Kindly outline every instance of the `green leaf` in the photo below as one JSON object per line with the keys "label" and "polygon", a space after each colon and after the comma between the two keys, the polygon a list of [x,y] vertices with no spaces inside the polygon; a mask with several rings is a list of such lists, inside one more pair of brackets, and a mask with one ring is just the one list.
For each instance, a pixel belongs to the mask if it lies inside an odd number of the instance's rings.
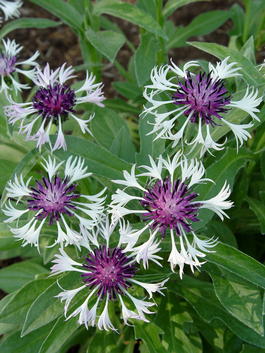
{"label": "green leaf", "polygon": [[159,49],[159,44],[155,37],[147,32],[141,36],[141,40],[140,44],[135,53],[134,60],[134,64],[135,74],[137,81],[139,87],[143,86],[150,78],[150,73],[152,69],[156,63],[156,54]]}
{"label": "green leaf", "polygon": [[110,151],[119,157],[124,160],[132,163],[134,162],[135,154],[136,150],[134,145],[133,144],[129,133],[127,127],[123,126],[118,132],[117,130],[116,136],[113,141],[110,148]]}
{"label": "green leaf", "polygon": [[148,115],[146,115],[146,116],[139,119],[139,124],[140,146],[140,151],[137,155],[137,163],[140,164],[144,164],[149,163],[149,155],[155,158],[157,157],[164,152],[165,146],[165,140],[161,139],[158,139],[154,141],[154,135],[152,134],[147,135],[151,131],[152,127],[152,124],[151,126],[150,121],[152,121],[152,116],[150,120]]}
{"label": "green leaf", "polygon": [[42,29],[54,27],[58,26],[62,23],[48,19],[42,18],[20,18],[7,23],[0,31],[0,37],[2,38],[11,32],[18,29],[27,28],[37,28]]}
{"label": "green leaf", "polygon": [[206,231],[209,238],[213,236],[218,237],[219,240],[224,243],[232,246],[236,248],[238,247],[237,244],[236,238],[233,233],[228,226],[228,225],[221,221],[217,220],[212,220],[211,222],[207,224],[207,229],[203,232],[205,233]]}
{"label": "green leaf", "polygon": [[[203,1],[201,0],[168,0],[163,10],[163,15],[167,17],[171,15],[174,11],[183,6],[190,4],[194,2]],[[211,1],[209,0],[202,0],[205,1]]]}
{"label": "green leaf", "polygon": [[212,43],[194,42],[190,42],[191,45],[201,50],[217,57],[222,60],[229,56],[230,58],[230,62],[237,62],[240,67],[242,68],[240,72],[247,83],[255,87],[265,84],[265,79],[256,67],[246,58],[239,52],[233,49],[228,48],[218,44]]}
{"label": "green leaf", "polygon": [[175,294],[171,292],[167,292],[160,303],[159,308],[155,321],[156,325],[160,327],[163,332],[162,337],[162,343],[169,353],[174,353],[178,352],[185,353],[202,353],[202,344],[200,338],[198,334],[194,332],[187,332],[186,326],[191,326],[193,321],[187,310],[187,306],[186,303],[178,301]]}
{"label": "green leaf", "polygon": [[[48,335],[44,340],[42,344],[38,353],[53,353],[58,352],[63,345],[80,326],[77,321],[76,317],[71,319],[72,320],[65,321],[65,317],[60,317],[56,322],[54,326]],[[29,334],[27,337],[30,336]]]}
{"label": "green leaf", "polygon": [[233,274],[210,264],[206,268],[207,272],[209,273],[213,281],[215,291],[216,295],[220,302],[227,311],[237,319],[263,337],[264,334],[263,317],[262,313],[263,305],[263,301],[261,295],[261,291],[255,286]]}
{"label": "green leaf", "polygon": [[3,341],[1,343],[1,353],[38,353],[39,350],[43,342],[43,341],[47,336],[51,330],[54,324],[53,322],[37,331],[33,332],[29,335],[27,337],[23,338],[20,337],[20,332],[16,332],[13,334],[9,336]]}
{"label": "green leaf", "polygon": [[244,344],[243,347],[242,351],[239,352],[242,353],[265,353],[265,349],[260,349],[259,347],[251,346],[253,345]]}
{"label": "green leaf", "polygon": [[[142,95],[142,91],[134,82],[130,82],[118,81],[117,82],[113,82],[113,86],[117,91],[119,93],[128,99],[132,99],[133,100],[139,96]],[[124,102],[125,104],[125,101]]]}
{"label": "green leaf", "polygon": [[0,167],[1,171],[0,178],[0,194],[3,192],[5,185],[10,179],[11,176],[16,166],[16,163],[13,162],[8,160],[0,159]]}
{"label": "green leaf", "polygon": [[177,28],[174,38],[167,44],[167,49],[181,47],[186,45],[186,41],[193,36],[205,35],[213,31],[224,24],[228,20],[230,16],[229,11],[215,10],[217,11],[210,11],[199,15],[188,25],[182,28]]}
{"label": "green leaf", "polygon": [[[125,119],[121,118],[115,111],[105,108],[104,110],[97,110],[96,115],[91,124],[91,128],[93,135],[97,141],[99,143],[106,148],[111,152],[122,159],[129,162],[134,162],[135,150],[135,146],[133,145],[131,135],[127,124]],[[108,133],[105,132],[108,131]]]}
{"label": "green leaf", "polygon": [[131,4],[115,0],[104,0],[95,3],[94,10],[95,15],[108,14],[116,17],[121,18],[137,25],[143,28],[147,31],[155,34],[167,39],[165,34],[159,24],[154,20],[152,16],[141,10],[135,6]]}
{"label": "green leaf", "polygon": [[265,348],[265,338],[259,335],[255,332],[229,314],[220,304],[220,303],[216,297],[212,285],[204,281],[200,281],[192,277],[185,276],[181,281],[175,282],[173,287],[171,286],[173,291],[177,291],[185,300],[189,302],[201,318],[208,323],[213,323],[217,319],[223,322],[233,333],[244,341],[259,347]]}
{"label": "green leaf", "polygon": [[[53,279],[53,283],[39,294],[32,303],[27,313],[23,327],[21,335],[22,337],[39,328],[45,325],[63,315],[64,304],[60,302],[58,298],[54,298],[61,290],[58,285],[57,281]],[[60,285],[64,288],[71,289],[80,286],[80,278],[72,273],[68,273],[64,278],[60,280]]]}
{"label": "green leaf", "polygon": [[121,47],[125,44],[126,40],[126,39],[123,34],[109,30],[107,31],[100,31],[96,32],[89,28],[86,32],[86,37],[87,39],[95,48],[97,50],[103,55],[111,62],[114,62],[115,59],[117,54]]}
{"label": "green leaf", "polygon": [[230,272],[247,281],[261,288],[265,289],[265,266],[257,261],[253,258],[234,248],[226,244],[219,242],[215,247],[213,253],[207,253],[207,261],[216,265],[217,265],[225,270]]}
{"label": "green leaf", "polygon": [[62,0],[29,0],[33,3],[44,8],[44,9],[48,11],[52,14],[56,16],[69,26],[76,31],[81,31],[82,28],[83,16],[71,5],[69,3]]}
{"label": "green leaf", "polygon": [[0,314],[0,322],[7,323],[11,323],[15,322],[19,327],[23,324],[26,313],[31,305],[38,296],[47,288],[54,282],[54,279],[49,278],[47,279],[40,279],[32,281],[28,283],[22,288],[18,291],[15,294],[8,303],[8,304],[4,306]]}
{"label": "green leaf", "polygon": [[166,353],[167,351],[162,345],[162,343],[160,339],[161,330],[158,326],[153,323],[146,323],[138,321],[134,323],[135,337],[135,339],[142,339],[146,347],[148,353]]}
{"label": "green leaf", "polygon": [[67,159],[70,155],[79,156],[84,158],[89,169],[88,170],[94,174],[106,177],[110,179],[122,178],[122,170],[130,170],[130,164],[120,159],[106,149],[97,144],[94,143],[87,140],[71,136],[66,136],[66,140],[68,148],[68,152],[60,151],[54,153],[63,160]]}
{"label": "green leaf", "polygon": [[34,279],[36,275],[43,273],[48,272],[48,270],[38,264],[31,261],[22,261],[24,262],[19,262],[3,268],[0,271],[0,288],[8,293],[18,289],[30,281]]}
{"label": "green leaf", "polygon": [[265,207],[264,203],[259,200],[254,199],[249,197],[246,197],[246,201],[248,202],[250,208],[255,214],[259,221],[261,233],[264,234],[265,234]]}
{"label": "green leaf", "polygon": [[[238,153],[235,149],[227,148],[225,152],[210,165],[207,169],[206,173],[206,177],[214,181],[214,183],[208,183],[202,184],[196,187],[196,191],[199,195],[201,200],[207,200],[215,196],[221,189],[225,182],[229,184],[232,190],[234,182],[236,176],[240,169],[244,167],[248,159],[252,158],[251,154],[244,149],[240,149]],[[213,212],[207,212],[206,210],[202,210],[201,213],[200,221],[194,224],[194,229],[198,229],[205,225],[213,216]],[[229,215],[229,209],[228,212]]]}

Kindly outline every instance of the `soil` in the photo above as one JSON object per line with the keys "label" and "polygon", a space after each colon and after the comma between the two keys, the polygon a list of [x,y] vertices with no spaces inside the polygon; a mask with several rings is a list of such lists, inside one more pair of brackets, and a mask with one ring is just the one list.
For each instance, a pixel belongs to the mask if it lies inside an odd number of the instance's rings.
{"label": "soil", "polygon": [[[46,29],[22,29],[14,31],[8,36],[24,46],[22,57],[26,58],[33,54],[38,49],[41,54],[38,62],[43,65],[48,62],[54,69],[66,62],[69,65],[77,66],[82,64],[82,58],[77,37],[67,25],[61,25],[57,27]],[[234,0],[213,0],[208,2],[198,2],[184,6],[175,12],[170,18],[177,26],[184,26],[191,22],[194,17],[207,11],[222,9],[229,9],[233,4],[239,2]],[[169,55],[177,63],[199,58],[214,61],[217,59],[192,47],[184,47],[170,50]],[[229,37],[227,33],[232,27],[231,21],[227,21],[224,25],[208,35],[197,37],[192,37],[190,40],[213,42],[227,46]],[[115,67],[106,61],[104,66],[102,79],[105,86],[105,96],[112,99],[116,94],[111,85],[113,82],[121,79]],[[130,23],[110,16],[106,16],[112,21],[118,24],[126,36],[136,47],[138,44],[138,28]],[[43,9],[29,2],[26,1],[21,11],[23,17],[33,17],[46,18],[59,20]],[[128,46],[124,45],[119,52],[117,59],[122,65],[126,67],[132,54]],[[134,3],[137,1],[132,0],[124,1]]]}

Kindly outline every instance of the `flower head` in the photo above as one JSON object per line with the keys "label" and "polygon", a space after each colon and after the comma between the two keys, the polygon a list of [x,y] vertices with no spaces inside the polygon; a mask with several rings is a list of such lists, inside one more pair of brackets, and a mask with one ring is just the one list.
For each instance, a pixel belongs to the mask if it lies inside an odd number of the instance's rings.
{"label": "flower head", "polygon": [[[14,87],[15,92],[20,91],[23,89],[30,89],[29,85],[18,82],[12,74],[17,73],[25,76],[32,80],[35,76],[36,69],[34,68],[38,65],[36,61],[40,53],[37,51],[28,59],[23,61],[19,60],[19,54],[23,48],[23,47],[16,44],[15,40],[2,40],[3,48],[0,54],[0,78],[1,76],[0,92],[4,91],[6,92]],[[23,65],[34,67],[28,70],[22,68]]]}
{"label": "flower head", "polygon": [[[178,152],[172,159],[164,159],[160,156],[156,162],[150,156],[150,166],[140,166],[143,172],[137,175],[135,171],[135,165],[132,169],[130,178],[128,172],[124,172],[126,180],[113,180],[115,183],[126,186],[126,191],[118,189],[112,197],[112,201],[110,205],[110,211],[113,222],[129,214],[137,214],[142,216],[146,222],[143,228],[136,233],[126,237],[126,241],[129,247],[137,253],[142,253],[149,251],[150,247],[150,241],[154,244],[156,238],[163,239],[170,234],[171,242],[172,246],[170,255],[168,259],[173,270],[177,264],[180,269],[180,275],[182,276],[184,264],[190,265],[191,269],[198,267],[202,264],[198,259],[205,256],[204,252],[206,252],[216,244],[216,240],[200,240],[194,232],[193,228],[194,222],[199,221],[199,212],[201,208],[206,208],[216,213],[222,220],[224,216],[228,217],[224,211],[232,207],[232,202],[227,201],[230,194],[230,188],[226,183],[217,195],[211,199],[205,200],[201,199],[199,194],[194,191],[194,187],[198,184],[210,181],[210,179],[203,178],[205,170],[201,162],[193,159],[188,160]],[[148,227],[151,235],[148,240],[142,244],[138,245],[141,235],[145,232]],[[180,241],[180,251],[177,249],[176,242]],[[143,183],[143,176],[148,178],[147,182]],[[131,201],[134,201],[134,209],[131,209]],[[189,239],[190,235],[193,239],[192,244]],[[138,201],[138,208],[135,206]]]}
{"label": "flower head", "polygon": [[[22,5],[23,4],[21,0],[0,0],[0,8],[4,15],[6,21],[9,19],[16,18],[14,17],[19,17],[20,13],[19,10]],[[2,22],[2,18],[0,18],[0,22]]]}
{"label": "flower head", "polygon": [[[71,244],[78,246],[87,230],[94,227],[100,217],[103,210],[104,197],[103,196],[104,190],[96,195],[88,195],[80,194],[77,190],[77,181],[88,177],[92,174],[87,172],[87,167],[84,166],[84,161],[79,157],[69,157],[65,164],[64,173],[59,172],[64,162],[57,163],[56,160],[49,157],[42,165],[47,174],[33,184],[30,177],[25,183],[22,176],[15,176],[14,180],[10,180],[6,189],[7,197],[17,200],[17,206],[16,208],[10,200],[3,209],[3,213],[8,217],[4,222],[11,223],[15,221],[20,221],[22,225],[11,228],[12,233],[26,245],[29,244],[39,247],[39,238],[42,228],[46,222],[48,226],[56,223],[57,229],[57,238],[53,244],[59,243],[61,246]],[[70,227],[69,224],[71,220],[76,222],[79,226],[79,230]],[[28,218],[24,217],[28,214]]]}
{"label": "flower head", "polygon": [[[104,245],[94,245],[93,250],[87,245],[91,242],[89,240],[86,245],[83,241],[87,253],[83,263],[79,263],[71,259],[64,250],[60,249],[60,254],[56,255],[52,269],[52,274],[58,274],[68,271],[76,272],[80,279],[81,287],[70,290],[65,290],[58,295],[61,300],[65,302],[65,316],[66,316],[71,302],[75,295],[82,291],[88,294],[82,304],[67,317],[69,318],[79,315],[78,322],[87,326],[96,326],[100,329],[110,330],[116,330],[110,319],[108,311],[109,301],[120,301],[123,321],[127,324],[128,320],[133,319],[148,321],[144,314],[153,314],[149,309],[154,303],[136,298],[132,293],[133,287],[142,287],[149,294],[150,299],[156,291],[160,293],[166,280],[159,283],[147,283],[139,281],[136,277],[139,266],[136,260],[135,255],[130,249],[124,248],[118,240],[115,245],[110,246],[109,243],[110,238],[116,227],[117,224],[110,226],[108,218],[101,220],[97,229],[98,237],[103,240]],[[123,227],[121,223],[119,229],[120,233]],[[100,313],[98,317],[96,313]]]}
{"label": "flower head", "polygon": [[[144,96],[150,104],[144,108],[143,115],[150,114],[153,118],[153,128],[151,133],[156,133],[156,138],[161,138],[168,139],[173,141],[173,147],[177,145],[180,140],[185,140],[188,145],[193,145],[193,149],[197,144],[201,144],[201,153],[212,149],[219,150],[223,148],[223,144],[218,143],[213,139],[211,134],[218,125],[227,125],[235,135],[237,146],[241,145],[250,135],[247,129],[253,126],[252,123],[241,125],[230,123],[227,113],[230,109],[235,108],[243,110],[255,120],[260,120],[255,113],[259,112],[258,107],[262,100],[258,95],[258,90],[247,87],[244,97],[237,101],[232,99],[231,94],[227,89],[225,85],[225,78],[240,76],[239,69],[235,62],[228,64],[229,57],[215,65],[209,64],[209,73],[201,71],[196,75],[189,69],[200,65],[196,62],[192,61],[185,64],[182,70],[173,63],[158,68],[156,67],[152,70],[151,77],[152,84],[146,86]],[[193,136],[191,140],[185,139],[185,131],[189,124],[191,126],[190,131]],[[161,99],[161,93],[168,93],[169,99]]]}
{"label": "flower head", "polygon": [[84,120],[76,116],[78,105],[84,103],[93,103],[99,106],[103,106],[104,97],[101,83],[95,83],[95,77],[91,74],[86,76],[86,80],[79,89],[75,90],[70,87],[67,83],[69,79],[74,78],[72,67],[66,68],[65,64],[54,71],[50,69],[49,64],[47,64],[43,71],[38,68],[34,82],[38,89],[31,102],[23,103],[16,103],[9,97],[11,105],[6,106],[4,109],[11,125],[19,121],[20,123],[20,128],[19,132],[26,135],[26,139],[37,141],[37,147],[41,148],[41,146],[47,142],[51,145],[50,138],[50,133],[52,126],[56,126],[57,130],[57,138],[53,147],[53,151],[61,148],[66,149],[66,144],[62,127],[63,123],[69,118],[73,119],[78,123],[80,128],[83,133],[91,133],[88,127],[88,123],[93,119],[94,115],[90,115],[89,119]]}

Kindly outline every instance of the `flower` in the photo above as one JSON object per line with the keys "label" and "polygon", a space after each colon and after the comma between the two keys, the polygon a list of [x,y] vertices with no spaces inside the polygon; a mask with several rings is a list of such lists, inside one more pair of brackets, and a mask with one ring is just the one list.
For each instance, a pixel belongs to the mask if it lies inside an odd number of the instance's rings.
{"label": "flower", "polygon": [[[5,0],[0,0],[0,8],[4,14],[5,20],[6,21],[9,19],[16,18],[14,17],[19,17],[20,13],[19,10],[22,5],[23,4],[21,0],[11,0],[13,1]],[[0,18],[0,22],[2,22],[2,18]]]}
{"label": "flower", "polygon": [[[178,152],[173,158],[163,159],[161,155],[155,162],[150,156],[150,166],[141,166],[142,173],[136,175],[135,166],[132,167],[131,173],[124,171],[124,180],[113,180],[114,183],[123,185],[127,191],[118,189],[112,197],[109,211],[112,216],[112,221],[114,222],[127,215],[132,214],[141,215],[146,222],[143,227],[134,234],[124,236],[130,248],[137,254],[141,254],[146,252],[150,252],[150,243],[154,244],[158,237],[163,240],[170,232],[171,246],[171,251],[168,260],[172,270],[178,265],[180,275],[182,278],[184,264],[188,264],[191,268],[198,267],[203,263],[198,260],[205,257],[205,252],[209,252],[211,248],[216,245],[217,240],[213,239],[203,240],[198,238],[193,229],[194,222],[198,222],[199,218],[198,214],[201,208],[205,208],[217,214],[221,219],[228,217],[225,211],[232,207],[232,202],[227,201],[230,194],[230,189],[226,182],[219,193],[213,198],[206,200],[200,199],[199,194],[194,191],[194,186],[212,180],[203,178],[205,170],[201,162],[194,159],[188,160]],[[150,238],[138,247],[137,243],[141,236],[149,228],[150,234]],[[180,250],[177,249],[176,241],[178,240],[180,244]],[[147,265],[147,259],[141,258]],[[144,183],[142,177],[148,178]],[[192,236],[192,242],[188,239]],[[133,201],[133,209],[131,206]]]}
{"label": "flower", "polygon": [[93,103],[99,106],[103,106],[104,97],[101,83],[95,83],[95,76],[87,74],[85,81],[79,89],[75,90],[65,83],[70,79],[75,77],[73,74],[74,70],[71,66],[66,69],[66,63],[54,71],[50,69],[49,63],[42,71],[38,68],[34,82],[38,89],[31,102],[21,103],[16,103],[9,97],[11,105],[4,107],[5,113],[9,119],[9,123],[13,124],[20,121],[20,128],[19,132],[26,135],[26,140],[32,140],[37,141],[37,147],[41,148],[41,146],[47,142],[51,145],[49,134],[53,125],[57,127],[57,138],[52,149],[54,150],[62,148],[66,150],[66,144],[62,128],[63,122],[70,117],[78,123],[80,128],[83,133],[91,133],[88,127],[88,123],[93,119],[94,115],[90,115],[86,120],[76,117],[76,108],[79,104],[86,103]]}
{"label": "flower", "polygon": [[[161,138],[173,141],[172,147],[175,147],[181,139],[194,148],[197,144],[201,145],[201,154],[212,149],[219,150],[223,148],[223,144],[217,143],[211,135],[215,128],[220,125],[225,125],[229,127],[233,133],[236,139],[237,147],[241,146],[250,136],[247,130],[254,125],[251,123],[241,125],[232,123],[226,115],[231,108],[241,109],[251,116],[252,119],[260,121],[256,114],[259,110],[258,107],[262,100],[262,97],[258,97],[258,90],[252,87],[247,87],[244,95],[240,100],[232,100],[231,96],[225,85],[224,79],[228,78],[240,76],[239,69],[234,62],[228,64],[229,57],[228,57],[214,66],[209,63],[209,74],[201,71],[196,75],[189,70],[193,67],[200,67],[199,63],[195,61],[191,61],[185,64],[182,70],[171,61],[171,64],[160,67],[154,67],[151,73],[151,78],[152,84],[145,86],[144,97],[149,103],[144,109],[142,115],[150,114],[153,118],[153,130],[149,133],[156,133],[155,139]],[[192,133],[192,139],[184,138],[185,131],[190,125],[189,133]],[[161,95],[166,93],[170,96],[164,99]],[[176,76],[180,81],[175,81]]]}
{"label": "flower", "polygon": [[[35,185],[31,186],[31,177],[25,182],[22,175],[14,177],[14,180],[9,181],[6,189],[7,197],[17,200],[17,204],[20,208],[16,208],[10,200],[3,209],[3,213],[8,217],[4,222],[9,223],[20,220],[23,225],[10,228],[15,237],[23,241],[23,246],[30,244],[39,248],[39,239],[41,231],[45,223],[49,226],[56,224],[57,228],[57,238],[53,245],[60,244],[61,246],[71,244],[78,246],[82,239],[83,234],[89,229],[95,226],[99,218],[103,209],[104,198],[103,194],[105,189],[95,195],[78,194],[76,181],[92,176],[91,173],[87,173],[87,167],[84,166],[84,161],[79,157],[75,157],[70,156],[67,160],[57,163],[55,158],[50,157],[42,163],[42,165],[47,174],[35,182]],[[80,226],[78,232],[75,228],[68,225],[71,220]],[[59,170],[64,164],[64,173],[59,174]],[[24,218],[28,214],[28,219]]]}
{"label": "flower", "polygon": [[[80,287],[70,290],[66,290],[61,287],[64,290],[56,296],[65,302],[64,312],[67,320],[78,315],[79,325],[84,324],[87,329],[90,326],[96,326],[101,330],[116,330],[110,319],[108,309],[110,302],[118,301],[121,306],[121,315],[125,324],[132,319],[148,321],[145,315],[154,313],[148,309],[156,304],[155,303],[137,298],[132,293],[135,287],[142,287],[148,294],[150,299],[156,291],[162,295],[161,291],[167,279],[159,283],[147,283],[140,281],[136,278],[136,274],[139,268],[135,256],[130,250],[123,247],[120,241],[115,241],[111,247],[109,241],[118,224],[111,225],[107,217],[99,223],[96,231],[100,240],[98,243],[103,241],[104,245],[94,245],[93,251],[88,245],[90,240],[86,243],[84,240],[83,245],[86,249],[86,256],[83,262],[80,263],[70,258],[64,250],[60,248],[60,253],[55,256],[51,270],[54,275],[70,271],[76,272],[79,277],[82,284]],[[70,304],[75,296],[80,295],[82,290],[83,294],[84,302],[67,316]],[[120,224],[119,233],[124,226]]]}
{"label": "flower", "polygon": [[[35,76],[35,67],[39,64],[35,61],[38,57],[40,52],[36,51],[28,60],[18,61],[18,56],[21,51],[23,47],[18,45],[14,40],[6,40],[2,40],[3,45],[3,49],[0,55],[0,75],[1,77],[0,92],[4,91],[5,92],[14,88],[15,92],[20,91],[23,89],[30,89],[29,85],[18,82],[13,76],[14,73],[22,74],[32,80]],[[25,70],[21,68],[24,65],[30,66],[34,68],[29,70]],[[1,7],[1,1],[0,4]]]}

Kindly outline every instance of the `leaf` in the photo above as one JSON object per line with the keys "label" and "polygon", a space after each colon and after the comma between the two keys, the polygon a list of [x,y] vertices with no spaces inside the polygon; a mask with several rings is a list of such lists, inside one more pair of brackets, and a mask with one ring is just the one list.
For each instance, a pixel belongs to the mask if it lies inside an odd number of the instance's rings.
{"label": "leaf", "polygon": [[44,9],[48,11],[52,14],[56,16],[69,26],[76,31],[81,31],[82,29],[83,16],[71,5],[69,3],[62,0],[29,0],[33,3],[44,8]]}
{"label": "leaf", "polygon": [[61,151],[57,151],[55,154],[63,160],[67,159],[70,155],[79,156],[84,158],[89,171],[97,175],[103,176],[109,179],[118,179],[122,177],[122,170],[130,170],[130,164],[120,159],[106,149],[97,144],[94,143],[87,140],[71,136],[66,136],[66,140],[68,148],[68,152]]}
{"label": "leaf", "polygon": [[187,301],[189,302],[200,317],[209,324],[213,323],[217,319],[221,321],[237,336],[246,342],[265,349],[265,338],[259,335],[255,332],[229,314],[220,304],[214,293],[212,285],[204,281],[200,281],[192,277],[185,276],[182,280],[175,283],[172,290],[176,291],[178,287],[179,294]]}
{"label": "leaf", "polygon": [[86,32],[86,37],[87,39],[95,48],[97,50],[103,55],[111,62],[113,63],[120,48],[125,44],[126,40],[126,39],[123,34],[113,31],[110,30],[106,31],[100,31],[96,32],[89,28]]}
{"label": "leaf", "polygon": [[116,136],[114,139],[110,148],[111,153],[112,152],[119,157],[124,160],[132,163],[134,162],[135,152],[136,152],[135,147],[132,142],[127,130],[129,130],[124,126],[118,131],[117,132]]}
{"label": "leaf", "polygon": [[[235,149],[227,148],[225,152],[210,165],[207,169],[206,173],[206,177],[212,179],[213,183],[209,183],[202,184],[195,188],[196,191],[199,195],[199,199],[203,200],[207,200],[215,196],[221,189],[226,181],[230,186],[232,190],[234,182],[236,176],[240,169],[244,167],[247,162],[247,160],[252,158],[251,154],[245,149],[240,149],[238,153]],[[209,220],[213,217],[214,213],[203,210],[201,212],[200,221],[194,224],[194,229],[198,229],[205,225]],[[228,212],[229,215],[229,209]]]}
{"label": "leaf", "polygon": [[[199,0],[168,0],[165,6],[164,5],[163,14],[166,17],[170,16],[174,11],[181,7],[195,2],[202,1],[203,0]],[[209,0],[204,0],[203,1],[211,1]]]}
{"label": "leaf", "polygon": [[[42,344],[38,353],[53,353],[58,352],[63,345],[80,326],[77,321],[76,317],[71,319],[72,320],[65,321],[65,317],[60,317],[56,322],[54,326],[47,336],[44,340]],[[31,336],[29,334],[27,337]]]}
{"label": "leaf", "polygon": [[181,28],[177,28],[174,38],[167,44],[167,49],[181,47],[186,45],[186,42],[190,37],[195,36],[205,35],[213,31],[224,24],[230,17],[230,11],[215,10],[215,11],[206,12],[195,17],[190,24],[186,26]]}
{"label": "leaf", "polygon": [[101,110],[97,111],[96,115],[91,124],[91,128],[93,135],[99,143],[105,147],[111,152],[122,159],[129,162],[134,162],[135,151],[135,147],[132,141],[131,134],[125,119],[122,119],[115,111],[108,109]]}
{"label": "leaf", "polygon": [[144,164],[149,163],[149,155],[155,158],[157,157],[164,152],[165,146],[165,140],[161,139],[154,140],[154,138],[153,134],[148,134],[151,130],[152,129],[152,125],[150,123],[148,115],[146,115],[146,116],[139,119],[139,124],[140,146],[140,151],[136,156],[138,165],[139,164]]}
{"label": "leaf", "polygon": [[249,197],[246,197],[246,201],[248,202],[250,208],[255,214],[259,221],[260,229],[262,234],[265,234],[265,207],[264,203],[259,200],[254,199]]}
{"label": "leaf", "polygon": [[1,353],[37,353],[44,340],[47,336],[51,330],[54,324],[55,323],[52,323],[46,326],[45,326],[39,330],[31,333],[31,334],[24,338],[20,338],[20,332],[16,332],[9,336],[3,341],[1,343]]}
{"label": "leaf", "polygon": [[152,16],[131,4],[115,0],[104,0],[95,3],[94,8],[94,14],[97,15],[106,14],[121,18],[137,25],[143,28],[147,31],[155,34],[167,39],[165,34],[159,24],[154,20]]}
{"label": "leaf", "polygon": [[[21,334],[21,337],[27,335],[31,332],[45,325],[63,315],[64,303],[61,303],[58,298],[54,298],[61,290],[58,285],[57,281],[53,278],[53,283],[39,294],[31,304],[30,308],[28,310],[23,327]],[[62,288],[71,289],[80,286],[81,278],[77,277],[72,273],[68,273],[64,278],[60,280],[60,284]]]}
{"label": "leaf", "polygon": [[41,18],[20,18],[7,23],[4,27],[1,28],[0,33],[0,37],[2,38],[4,37],[11,32],[18,29],[27,28],[36,28],[43,29],[47,28],[56,27],[60,25],[61,23],[49,19]]}
{"label": "leaf", "polygon": [[260,335],[264,335],[263,317],[262,313],[263,305],[263,301],[261,295],[261,291],[255,286],[231,273],[212,265],[207,265],[206,270],[210,275],[213,281],[215,293],[220,302],[227,311],[237,319]]}
{"label": "leaf", "polygon": [[264,350],[262,350],[258,347],[253,346],[246,344],[244,344],[243,347],[242,351],[239,352],[242,353],[263,353],[265,352],[265,348]]}
{"label": "leaf", "polygon": [[207,261],[216,265],[217,265],[225,270],[230,272],[247,281],[261,288],[265,289],[265,266],[257,261],[253,258],[234,248],[226,244],[219,242],[215,247],[213,253],[207,253]]}
{"label": "leaf", "polygon": [[159,49],[159,45],[158,41],[154,37],[154,36],[148,33],[146,33],[141,36],[141,40],[140,44],[135,53],[134,60],[134,64],[135,74],[137,81],[139,87],[143,86],[150,78],[150,74],[152,69],[156,63],[156,54]]}
{"label": "leaf", "polygon": [[167,347],[168,353],[174,353],[178,352],[185,353],[202,353],[202,344],[199,335],[194,332],[187,332],[186,325],[192,325],[193,321],[187,310],[187,306],[186,303],[177,301],[176,299],[176,295],[171,292],[167,292],[160,303],[158,312],[156,316],[155,323],[163,330],[162,339],[163,346]]}
{"label": "leaf", "polygon": [[38,296],[48,287],[54,282],[54,279],[49,278],[47,279],[40,279],[32,281],[28,283],[23,287],[15,293],[15,294],[11,299],[6,306],[4,306],[0,314],[0,322],[7,323],[11,323],[15,322],[19,327],[22,326],[24,319],[26,313],[31,305]]}
{"label": "leaf", "polygon": [[214,221],[216,220],[213,220],[207,224],[207,228],[206,231],[209,238],[213,236],[218,237],[219,240],[224,243],[232,246],[236,248],[237,248],[237,243],[236,238],[233,233],[230,229],[227,224],[226,224],[220,220]]}
{"label": "leaf", "polygon": [[0,159],[0,167],[1,171],[0,178],[0,193],[2,193],[4,189],[6,183],[9,181],[14,169],[15,169],[16,165],[17,164],[13,162],[8,160]]}
{"label": "leaf", "polygon": [[230,58],[230,62],[237,62],[241,68],[240,72],[247,83],[256,87],[265,84],[265,79],[263,76],[253,64],[239,52],[233,49],[228,48],[218,44],[212,43],[194,42],[190,42],[191,45],[199,49],[217,57],[222,60],[229,56]]}
{"label": "leaf", "polygon": [[31,261],[22,261],[3,268],[0,271],[0,288],[6,292],[9,293],[13,291],[18,289],[30,281],[34,279],[36,275],[43,273],[48,272],[48,270],[38,264]]}
{"label": "leaf", "polygon": [[[125,97],[125,98],[134,100],[135,99],[141,95],[142,95],[142,90],[140,90],[136,83],[132,82],[116,81],[118,82],[113,82],[113,86],[117,91],[119,93]],[[125,101],[124,102],[125,104]]]}
{"label": "leaf", "polygon": [[160,339],[160,335],[161,331],[159,327],[153,323],[147,323],[149,324],[142,322],[138,321],[134,323],[135,337],[135,339],[141,339],[143,340],[145,345],[146,345],[147,351],[149,353],[165,353],[167,352],[165,348],[163,347]]}

